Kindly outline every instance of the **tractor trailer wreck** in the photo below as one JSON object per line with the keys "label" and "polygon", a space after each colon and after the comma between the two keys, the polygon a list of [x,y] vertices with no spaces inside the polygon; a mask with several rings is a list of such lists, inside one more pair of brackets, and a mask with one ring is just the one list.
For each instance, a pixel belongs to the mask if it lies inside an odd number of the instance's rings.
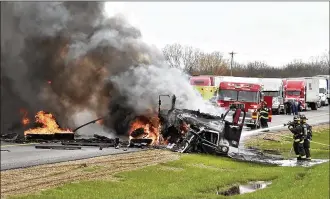
{"label": "tractor trailer wreck", "polygon": [[167,144],[175,145],[176,151],[186,153],[194,152],[221,155],[227,155],[230,147],[238,148],[243,127],[246,113],[244,109],[236,108],[228,109],[225,113],[220,116],[202,113],[198,110],[179,109],[175,108],[176,97],[173,94],[171,102],[171,108],[168,110],[161,108],[162,102],[160,97],[159,100],[159,111],[158,116],[160,121],[161,127],[160,129],[162,137],[167,140]]}

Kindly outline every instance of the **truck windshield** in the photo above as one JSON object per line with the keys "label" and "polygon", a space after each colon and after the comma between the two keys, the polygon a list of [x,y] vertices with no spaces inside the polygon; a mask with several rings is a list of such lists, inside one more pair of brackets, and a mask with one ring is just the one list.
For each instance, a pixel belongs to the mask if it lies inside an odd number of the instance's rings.
{"label": "truck windshield", "polygon": [[292,96],[300,96],[300,91],[287,91],[286,94]]}
{"label": "truck windshield", "polygon": [[319,88],[319,93],[321,93],[325,94],[326,92],[325,93],[325,88]]}
{"label": "truck windshield", "polygon": [[219,91],[218,100],[232,101],[236,101],[237,99],[238,92],[234,90],[221,90]]}
{"label": "truck windshield", "polygon": [[257,101],[258,97],[258,92],[248,91],[239,91],[238,97],[238,101],[249,102],[257,102],[258,100]]}
{"label": "truck windshield", "polygon": [[279,92],[277,91],[264,91],[263,94],[264,92],[264,96],[270,96],[275,97],[279,96]]}

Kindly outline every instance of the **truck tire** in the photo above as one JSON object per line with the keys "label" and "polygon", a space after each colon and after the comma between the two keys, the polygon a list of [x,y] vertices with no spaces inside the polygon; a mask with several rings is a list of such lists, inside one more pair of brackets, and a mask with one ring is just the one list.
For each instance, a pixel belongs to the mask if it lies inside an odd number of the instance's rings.
{"label": "truck tire", "polygon": [[277,115],[278,114],[278,110],[280,109],[272,109],[272,113],[273,115]]}
{"label": "truck tire", "polygon": [[317,103],[312,103],[310,104],[311,110],[317,110]]}

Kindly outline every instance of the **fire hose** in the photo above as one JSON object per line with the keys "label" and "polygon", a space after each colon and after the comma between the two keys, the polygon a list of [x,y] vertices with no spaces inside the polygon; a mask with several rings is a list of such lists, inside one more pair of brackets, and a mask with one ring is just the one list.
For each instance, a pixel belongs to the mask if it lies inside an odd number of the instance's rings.
{"label": "fire hose", "polygon": [[[280,125],[266,128],[262,129],[255,130],[252,132],[256,133],[254,132],[260,132],[271,129],[282,127],[286,126],[288,124],[283,124],[285,125]],[[269,133],[269,132],[266,134],[272,134],[288,138],[292,139],[292,137],[284,135],[281,135],[274,132],[275,133]],[[313,141],[311,141],[309,142],[317,144],[330,147],[330,145],[326,144]]]}
{"label": "fire hose", "polygon": [[[326,144],[313,141],[311,141],[309,142],[317,144],[330,147],[330,145]],[[289,136],[281,135],[277,134],[278,136],[280,136],[292,139],[293,138]],[[270,134],[275,134],[277,133],[267,133]]]}

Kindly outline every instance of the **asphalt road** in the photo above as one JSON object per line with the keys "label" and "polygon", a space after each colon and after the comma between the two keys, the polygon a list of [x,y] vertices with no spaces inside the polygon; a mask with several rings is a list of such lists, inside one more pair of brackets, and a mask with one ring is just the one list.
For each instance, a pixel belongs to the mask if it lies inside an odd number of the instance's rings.
{"label": "asphalt road", "polygon": [[[307,123],[311,125],[321,124],[324,123],[328,123],[329,121],[329,110],[330,106],[327,106],[320,108],[317,110],[312,111],[312,110],[305,111],[300,113],[303,114],[308,118]],[[293,115],[273,115],[272,118],[272,122],[268,123],[268,126],[272,128],[271,131],[274,131],[287,129],[287,127],[284,127],[283,124],[288,123],[288,122],[293,120]],[[248,129],[244,129],[242,133],[241,138],[243,140],[248,137],[252,135],[256,135],[264,132],[250,130]]]}
{"label": "asphalt road", "polygon": [[[88,158],[107,155],[123,153],[127,153],[137,151],[142,149],[134,148],[130,148],[126,151],[122,150],[124,148],[116,149],[113,147],[108,148],[104,148],[100,151],[98,147],[83,147],[79,150],[70,150],[40,149],[36,149],[34,146],[38,144],[22,145],[7,145],[2,143],[1,148],[1,170],[5,170],[19,168],[34,166],[44,164],[61,162]],[[10,150],[8,151],[2,151],[4,150]]]}
{"label": "asphalt road", "polygon": [[[80,150],[66,150],[44,149],[35,149],[36,144],[24,145],[9,145],[1,142],[1,170],[5,170],[26,167],[44,164],[75,160],[88,158],[106,155],[124,153],[132,152],[142,150],[134,148],[129,148],[126,152],[122,149],[106,148],[100,151],[98,147],[84,147]],[[308,111],[304,113],[308,119],[308,123],[312,125],[329,122],[329,110],[330,106],[326,107],[322,107],[316,111]],[[278,126],[278,128],[271,130],[282,130],[286,128],[282,126],[289,121],[292,120],[293,116],[285,115],[273,115],[273,121],[269,123],[269,127],[274,127]],[[244,129],[242,135],[242,140],[252,135],[258,134],[264,132],[255,132],[248,129]]]}

